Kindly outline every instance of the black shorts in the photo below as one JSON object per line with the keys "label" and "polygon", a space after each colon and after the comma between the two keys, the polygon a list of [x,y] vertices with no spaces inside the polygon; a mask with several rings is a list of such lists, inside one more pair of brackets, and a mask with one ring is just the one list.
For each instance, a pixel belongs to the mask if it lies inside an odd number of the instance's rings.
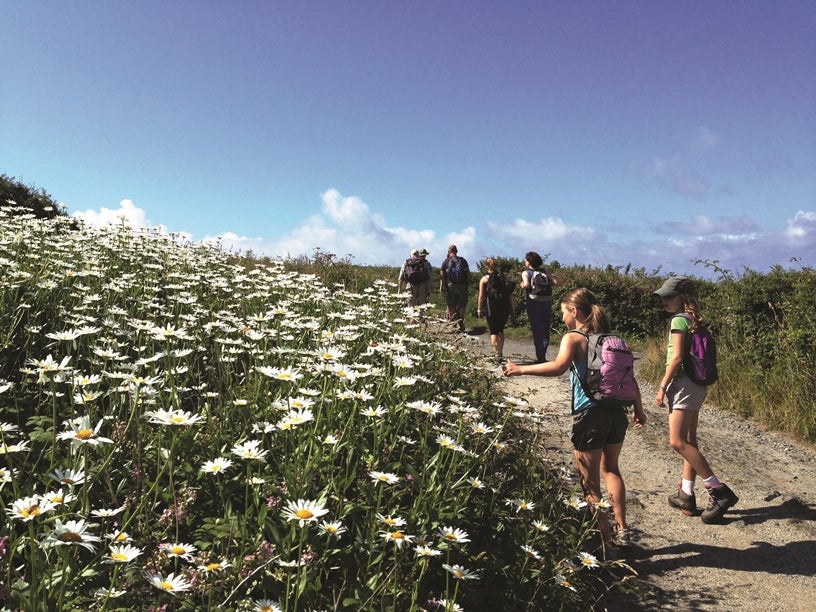
{"label": "black shorts", "polygon": [[624,441],[628,423],[628,416],[625,407],[612,408],[604,406],[594,406],[574,416],[571,439],[575,450],[584,451],[601,449],[605,446],[611,444],[618,444]]}

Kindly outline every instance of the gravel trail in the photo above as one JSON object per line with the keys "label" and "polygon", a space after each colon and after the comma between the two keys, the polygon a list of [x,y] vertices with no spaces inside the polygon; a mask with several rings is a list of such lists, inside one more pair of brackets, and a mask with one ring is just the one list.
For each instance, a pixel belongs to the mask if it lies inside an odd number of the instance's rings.
{"label": "gravel trail", "polygon": [[[697,517],[687,517],[667,505],[667,497],[679,483],[682,461],[668,446],[667,411],[654,405],[654,388],[640,380],[648,422],[642,429],[629,428],[620,463],[627,488],[627,520],[634,533],[634,545],[624,559],[638,573],[639,595],[625,601],[605,602],[607,610],[738,611],[781,611],[792,612],[816,610],[816,450],[707,404],[703,407],[698,434],[700,446],[718,476],[740,496],[740,502],[726,514],[721,524],[706,525]],[[568,412],[570,391],[567,376],[556,378],[524,376],[505,379],[507,393],[528,398],[545,420],[541,430],[550,461],[569,466],[575,473],[569,437],[571,422]],[[508,341],[503,354],[521,363],[533,361],[532,341]],[[488,335],[470,335],[474,353],[489,354]],[[707,502],[699,479],[696,490],[699,508]],[[558,346],[550,348],[553,357]]]}

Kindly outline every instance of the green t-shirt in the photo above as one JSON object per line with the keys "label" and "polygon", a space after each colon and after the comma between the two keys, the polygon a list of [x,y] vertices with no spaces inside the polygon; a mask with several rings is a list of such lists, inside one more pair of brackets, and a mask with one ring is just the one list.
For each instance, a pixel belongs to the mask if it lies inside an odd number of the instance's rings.
{"label": "green t-shirt", "polygon": [[[666,362],[667,366],[674,354],[674,332],[688,333],[692,322],[684,316],[680,315],[674,315],[670,324],[670,329]],[[685,375],[682,365],[678,371],[677,376]]]}

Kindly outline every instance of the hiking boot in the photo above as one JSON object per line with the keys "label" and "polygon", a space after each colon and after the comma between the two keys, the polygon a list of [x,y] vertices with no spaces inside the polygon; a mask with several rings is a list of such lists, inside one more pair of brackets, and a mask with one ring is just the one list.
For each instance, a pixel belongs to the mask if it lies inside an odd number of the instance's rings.
{"label": "hiking boot", "polygon": [[701,514],[701,518],[704,523],[712,523],[718,521],[730,507],[736,504],[739,500],[738,496],[726,485],[722,484],[720,486],[706,489],[709,496],[709,503],[706,508]]}
{"label": "hiking boot", "polygon": [[686,493],[679,488],[674,493],[668,497],[668,502],[670,506],[680,509],[683,514],[687,516],[694,516],[698,514],[696,503],[696,496],[693,494],[690,495]]}

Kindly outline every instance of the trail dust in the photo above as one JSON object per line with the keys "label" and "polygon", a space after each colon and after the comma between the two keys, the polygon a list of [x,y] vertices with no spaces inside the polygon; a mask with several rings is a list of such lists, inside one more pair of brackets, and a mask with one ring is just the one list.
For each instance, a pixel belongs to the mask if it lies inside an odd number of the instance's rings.
{"label": "trail dust", "polygon": [[[667,499],[681,479],[681,458],[668,447],[667,410],[654,405],[655,388],[639,380],[649,422],[642,428],[629,427],[621,458],[621,468],[627,489],[627,521],[633,532],[633,545],[622,557],[637,573],[638,595],[603,603],[598,609],[666,611],[811,611],[816,609],[816,450],[705,403],[698,431],[700,447],[720,479],[728,484],[741,497],[737,505],[728,511],[720,524],[705,525],[699,517],[688,517],[668,506]],[[576,478],[570,435],[570,388],[567,375],[560,377],[522,376],[504,379],[506,394],[528,398],[543,420],[541,431],[550,462],[568,467]],[[506,342],[504,355],[520,363],[531,363],[535,359],[531,340]],[[491,353],[487,333],[465,338],[475,353],[487,356]],[[708,499],[698,478],[696,489],[698,507],[703,508]],[[552,358],[558,347],[550,347]],[[492,366],[501,378],[500,367]]]}

